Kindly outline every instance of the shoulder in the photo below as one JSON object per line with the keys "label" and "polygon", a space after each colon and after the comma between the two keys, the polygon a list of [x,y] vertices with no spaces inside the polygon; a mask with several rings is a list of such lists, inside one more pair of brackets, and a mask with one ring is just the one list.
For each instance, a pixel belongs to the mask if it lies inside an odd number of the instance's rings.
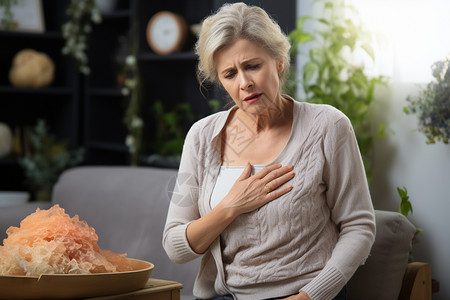
{"label": "shoulder", "polygon": [[341,120],[348,120],[348,117],[342,112],[336,108],[330,105],[324,104],[318,104],[303,102],[295,101],[296,105],[299,107],[298,112],[303,118],[308,117],[312,118],[316,120],[320,120],[327,121],[332,123],[337,122]]}
{"label": "shoulder", "polygon": [[353,127],[348,117],[342,112],[336,108],[330,105],[324,104],[317,104],[306,102],[298,101],[294,101],[295,109],[295,114],[294,118],[296,118],[302,127],[307,128],[313,129],[314,128],[318,129],[320,128],[327,131],[333,131],[346,128],[347,129]]}
{"label": "shoulder", "polygon": [[199,139],[210,140],[214,138],[222,129],[226,121],[230,111],[222,111],[212,114],[201,119],[195,122],[191,127],[188,132],[186,139],[188,140],[192,139],[199,140]]}

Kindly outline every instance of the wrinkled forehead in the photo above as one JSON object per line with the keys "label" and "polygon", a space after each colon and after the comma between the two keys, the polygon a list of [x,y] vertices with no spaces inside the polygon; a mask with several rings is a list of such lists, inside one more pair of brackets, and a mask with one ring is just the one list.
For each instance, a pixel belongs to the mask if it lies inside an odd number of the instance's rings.
{"label": "wrinkled forehead", "polygon": [[274,60],[268,51],[267,51],[255,43],[251,41],[244,39],[238,39],[232,43],[223,47],[214,54],[214,62],[216,70],[219,74],[221,69],[232,67],[232,66],[237,67],[237,66],[248,62],[260,59],[261,60]]}

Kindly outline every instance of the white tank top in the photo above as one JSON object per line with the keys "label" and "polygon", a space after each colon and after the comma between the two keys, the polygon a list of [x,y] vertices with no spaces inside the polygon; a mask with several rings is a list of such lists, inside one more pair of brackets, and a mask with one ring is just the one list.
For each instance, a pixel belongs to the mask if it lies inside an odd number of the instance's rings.
{"label": "white tank top", "polygon": [[[210,201],[211,210],[227,195],[236,181],[240,176],[244,170],[246,166],[221,166],[220,171],[215,184]],[[252,171],[251,175],[253,175],[265,167],[265,165],[252,165]]]}

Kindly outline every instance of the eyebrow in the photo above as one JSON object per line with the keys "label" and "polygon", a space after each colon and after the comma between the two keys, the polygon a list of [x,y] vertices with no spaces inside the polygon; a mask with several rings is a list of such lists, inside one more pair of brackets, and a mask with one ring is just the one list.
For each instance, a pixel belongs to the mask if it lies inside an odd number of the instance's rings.
{"label": "eyebrow", "polygon": [[[241,61],[241,65],[244,65],[260,59],[259,57],[254,57],[256,58],[251,58],[243,61],[242,63]],[[219,73],[223,75],[235,69],[235,67],[230,67],[225,69]]]}

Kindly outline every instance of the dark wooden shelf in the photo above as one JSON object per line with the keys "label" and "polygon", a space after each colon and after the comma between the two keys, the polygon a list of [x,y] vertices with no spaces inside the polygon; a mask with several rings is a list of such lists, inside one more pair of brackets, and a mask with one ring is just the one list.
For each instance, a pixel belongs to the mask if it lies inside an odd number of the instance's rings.
{"label": "dark wooden shelf", "polygon": [[166,55],[162,55],[150,52],[146,52],[144,53],[140,53],[137,58],[141,61],[161,61],[192,60],[197,60],[197,55],[193,52],[182,52],[174,53]]}
{"label": "dark wooden shelf", "polygon": [[0,93],[7,94],[34,94],[47,95],[71,95],[74,91],[75,90],[71,87],[54,87],[32,88],[22,88],[10,86],[8,86],[2,85],[4,86],[0,86]]}
{"label": "dark wooden shelf", "polygon": [[[82,104],[81,99],[83,88],[79,81],[81,77],[77,70],[75,62],[72,57],[63,54],[61,50],[65,42],[60,28],[66,19],[65,10],[71,0],[42,0],[43,12],[46,32],[23,31],[19,30],[13,31],[0,30],[0,98],[2,102],[2,109],[0,109],[0,120],[9,126],[11,130],[20,129],[20,141],[24,142],[26,132],[39,119],[45,120],[51,135],[58,140],[67,142],[70,148],[78,148],[82,143],[82,134],[80,121],[81,117],[80,108]],[[11,86],[9,79],[9,71],[15,55],[23,49],[33,49],[47,54],[52,60],[55,66],[53,83],[49,86],[40,88],[23,88]],[[17,157],[11,155],[0,159],[0,184],[2,189],[29,189],[24,184],[26,179],[24,170],[19,166]]]}
{"label": "dark wooden shelf", "polygon": [[128,152],[128,148],[125,144],[121,144],[109,142],[102,142],[96,141],[94,142],[92,141],[88,143],[88,147],[89,147],[96,150],[103,150],[121,152]]}
{"label": "dark wooden shelf", "polygon": [[91,96],[95,96],[114,97],[124,97],[124,95],[122,93],[122,89],[117,87],[115,88],[91,88],[88,90],[88,94]]}
{"label": "dark wooden shelf", "polygon": [[19,164],[18,163],[16,158],[7,157],[5,158],[0,158],[0,165],[11,165],[11,166]]}
{"label": "dark wooden shelf", "polygon": [[47,39],[62,39],[62,33],[59,31],[48,31],[40,33],[41,32],[34,32],[14,31],[0,31],[0,37],[4,37],[7,38],[11,37],[18,38],[26,38]]}
{"label": "dark wooden shelf", "polygon": [[126,19],[130,18],[131,14],[131,10],[127,9],[122,9],[124,10],[118,10],[113,12],[105,13],[102,14],[102,18],[105,20],[125,19]]}
{"label": "dark wooden shelf", "polygon": [[[227,2],[237,2],[241,0],[173,0],[169,1],[121,0],[115,11],[103,14],[103,23],[93,26],[88,51],[89,60],[92,73],[85,78],[82,104],[84,146],[86,147],[90,164],[105,163],[119,163],[119,159],[128,164],[129,153],[124,141],[129,132],[123,122],[129,100],[122,93],[121,87],[117,87],[117,73],[127,55],[132,52],[132,47],[137,46],[138,53],[136,59],[139,68],[142,100],[139,113],[144,123],[142,134],[142,157],[146,157],[152,149],[151,145],[159,128],[155,121],[154,102],[158,100],[163,104],[165,113],[182,103],[188,103],[196,115],[201,116],[208,115],[212,111],[205,101],[201,101],[205,96],[223,101],[222,93],[213,86],[201,92],[196,76],[196,65],[198,57],[193,50],[196,40],[195,35],[190,32],[182,51],[162,56],[152,51],[146,39],[146,29],[150,18],[160,11],[166,10],[181,14],[189,24],[199,24],[208,15]],[[295,28],[295,1],[282,2],[261,0],[257,3],[264,3],[263,7],[268,8],[269,12],[279,17],[283,29]],[[147,164],[149,160],[141,159],[139,164]],[[256,1],[247,1],[243,1],[248,3]]]}

